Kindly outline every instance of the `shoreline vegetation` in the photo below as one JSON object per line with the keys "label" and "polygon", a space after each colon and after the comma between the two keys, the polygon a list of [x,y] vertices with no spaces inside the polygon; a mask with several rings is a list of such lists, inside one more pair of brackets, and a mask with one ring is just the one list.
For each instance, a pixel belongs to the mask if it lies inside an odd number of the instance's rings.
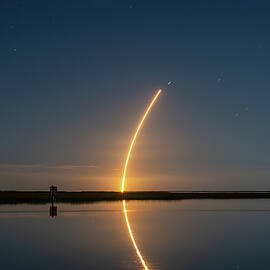
{"label": "shoreline vegetation", "polygon": [[[270,199],[270,191],[137,191],[120,193],[122,192],[104,191],[92,191],[70,192],[60,191],[56,193],[55,202],[58,203],[77,203],[92,202],[107,201],[134,200],[175,200],[198,199]],[[22,203],[35,204],[43,204],[50,203],[50,193],[47,191],[0,191],[0,204],[18,204]]]}

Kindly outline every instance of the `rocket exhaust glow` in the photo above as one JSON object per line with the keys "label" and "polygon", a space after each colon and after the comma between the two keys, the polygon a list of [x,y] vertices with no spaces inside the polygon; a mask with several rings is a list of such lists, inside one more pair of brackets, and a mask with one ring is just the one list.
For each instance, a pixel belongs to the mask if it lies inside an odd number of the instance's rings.
{"label": "rocket exhaust glow", "polygon": [[[137,136],[142,126],[144,121],[157,99],[160,95],[162,91],[160,88],[149,105],[142,118],[139,124],[131,142],[128,153],[127,155],[123,173],[122,182],[122,186],[121,190],[122,194],[124,192],[126,172],[130,156]],[[129,234],[138,257],[140,260],[145,270],[149,270],[143,258],[137,245],[131,228],[129,222],[127,213],[125,200],[123,200],[123,210]]]}

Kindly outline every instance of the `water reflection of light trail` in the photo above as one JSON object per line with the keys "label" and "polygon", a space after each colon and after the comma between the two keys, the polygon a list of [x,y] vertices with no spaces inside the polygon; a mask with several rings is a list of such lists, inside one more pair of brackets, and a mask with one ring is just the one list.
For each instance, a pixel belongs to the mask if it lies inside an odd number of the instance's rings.
{"label": "water reflection of light trail", "polygon": [[[149,105],[142,118],[139,124],[131,142],[128,153],[127,155],[123,173],[122,182],[122,186],[121,190],[122,194],[124,192],[126,172],[130,156],[132,150],[137,136],[142,126],[144,121],[151,109],[154,104],[161,93],[162,91],[160,88]],[[140,260],[145,270],[149,270],[137,245],[131,228],[129,222],[127,213],[125,200],[123,200],[123,210],[129,234],[138,257]]]}
{"label": "water reflection of light trail", "polygon": [[128,218],[127,213],[126,207],[125,200],[123,200],[123,209],[125,217],[126,222],[130,237],[132,241],[134,247],[139,258],[141,262],[144,267],[145,270],[148,270],[149,269],[146,264],[143,258],[137,245],[132,231],[130,226]]}

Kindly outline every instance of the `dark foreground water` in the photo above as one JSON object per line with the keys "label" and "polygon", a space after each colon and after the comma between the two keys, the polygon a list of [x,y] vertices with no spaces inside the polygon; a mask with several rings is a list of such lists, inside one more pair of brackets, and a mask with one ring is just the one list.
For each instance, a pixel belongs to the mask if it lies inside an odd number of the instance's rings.
{"label": "dark foreground water", "polygon": [[[185,270],[212,269],[270,269],[270,200],[187,200],[170,202],[152,201],[130,201],[126,203],[130,225],[141,253],[149,269],[181,269]],[[49,205],[0,205],[0,233],[1,237],[0,254],[0,269],[49,269],[66,270],[91,269],[95,270],[102,269],[116,270],[144,269],[131,241],[124,216],[122,202],[103,202],[94,204],[58,204],[58,216],[54,218],[49,218]]]}

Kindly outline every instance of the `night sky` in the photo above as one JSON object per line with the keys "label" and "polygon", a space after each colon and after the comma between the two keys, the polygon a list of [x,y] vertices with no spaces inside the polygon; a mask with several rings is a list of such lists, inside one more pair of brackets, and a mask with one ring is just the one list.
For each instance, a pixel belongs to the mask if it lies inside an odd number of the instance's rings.
{"label": "night sky", "polygon": [[270,71],[270,1],[107,1],[103,0],[85,1],[0,0],[0,94],[0,190],[43,190],[53,183],[63,190],[120,190],[123,165],[132,135],[148,103],[158,88],[164,89],[162,96],[153,109],[136,143],[127,174],[126,190],[257,190],[270,189],[270,129],[269,125]]}

